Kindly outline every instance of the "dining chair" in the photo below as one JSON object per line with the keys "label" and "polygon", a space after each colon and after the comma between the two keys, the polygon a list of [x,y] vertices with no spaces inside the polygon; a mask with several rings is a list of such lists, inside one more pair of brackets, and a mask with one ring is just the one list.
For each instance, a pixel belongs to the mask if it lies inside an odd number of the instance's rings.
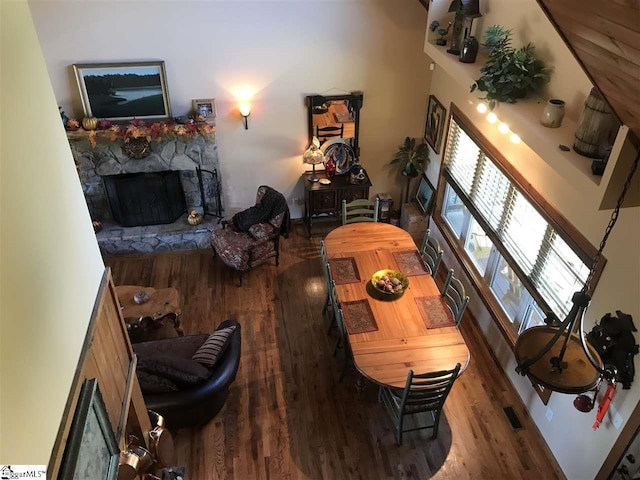
{"label": "dining chair", "polygon": [[379,200],[377,197],[374,203],[366,199],[356,199],[349,203],[344,200],[342,202],[342,225],[360,222],[378,222]]}
{"label": "dining chair", "polygon": [[[428,428],[433,428],[432,439],[437,438],[440,418],[445,401],[456,379],[461,367],[459,362],[454,369],[420,374],[415,374],[412,369],[408,373],[404,390],[395,389],[380,386],[378,400],[383,403],[393,422],[396,433],[396,442],[398,446],[402,444],[403,433]],[[431,417],[429,423],[412,428],[404,429],[404,417],[424,412]]]}
{"label": "dining chair", "polygon": [[[326,249],[325,244],[323,239],[320,243],[321,249],[321,261],[323,270],[325,277],[326,287],[327,291],[322,311],[323,316],[324,314],[325,316],[330,306],[333,311],[333,305],[331,296],[332,284],[333,281],[328,260],[326,253]],[[330,333],[332,328],[335,323],[335,315],[331,314],[327,334]]]}
{"label": "dining chair", "polygon": [[316,136],[322,144],[328,139],[335,137],[342,137],[344,132],[344,124],[340,124],[340,126],[334,126],[320,127],[316,125]]}
{"label": "dining chair", "polygon": [[333,353],[334,358],[335,357],[339,349],[343,348],[343,364],[339,379],[339,383],[343,381],[349,363],[352,358],[352,354],[348,340],[345,326],[343,312],[338,299],[334,281],[332,281],[331,294],[331,300],[333,307],[334,318],[337,326],[338,334]]}
{"label": "dining chair", "polygon": [[443,256],[443,252],[437,239],[431,236],[430,229],[427,229],[420,249],[420,253],[427,266],[432,277],[435,278]]}
{"label": "dining chair", "polygon": [[460,280],[453,276],[453,269],[450,269],[447,275],[441,294],[446,301],[453,315],[456,325],[459,326],[460,321],[469,301],[469,296],[466,295],[464,287]]}

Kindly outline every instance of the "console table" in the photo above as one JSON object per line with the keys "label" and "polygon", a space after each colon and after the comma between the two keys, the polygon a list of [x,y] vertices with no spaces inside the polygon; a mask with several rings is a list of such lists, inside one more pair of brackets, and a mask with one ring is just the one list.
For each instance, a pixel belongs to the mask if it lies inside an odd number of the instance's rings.
{"label": "console table", "polygon": [[[310,182],[311,172],[307,172],[302,175],[302,179],[305,189],[305,220],[309,238],[319,233],[313,231],[314,224],[324,222],[334,222],[336,227],[341,224],[341,215],[342,201],[350,202],[356,199],[369,198],[369,190],[372,185],[368,177],[366,182],[358,184],[351,184],[349,181],[349,175],[336,175],[331,183],[327,185],[322,184],[319,182]],[[326,178],[324,172],[317,172],[318,178]]]}

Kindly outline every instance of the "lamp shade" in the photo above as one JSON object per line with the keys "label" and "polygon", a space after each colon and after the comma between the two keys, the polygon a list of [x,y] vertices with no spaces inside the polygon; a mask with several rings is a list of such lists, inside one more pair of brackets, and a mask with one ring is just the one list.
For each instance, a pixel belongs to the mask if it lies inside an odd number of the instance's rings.
{"label": "lamp shade", "polygon": [[461,0],[462,4],[463,16],[470,18],[476,18],[482,16],[479,9],[479,0]]}
{"label": "lamp shade", "polygon": [[323,152],[319,148],[320,144],[318,138],[314,136],[311,144],[307,150],[303,153],[303,159],[305,163],[314,165],[319,164],[324,162],[324,156]]}
{"label": "lamp shade", "polygon": [[[593,388],[600,379],[600,374],[587,358],[578,335],[571,333],[564,353],[563,360],[567,364],[564,369],[559,370],[551,367],[551,359],[560,355],[562,340],[566,340],[569,332],[564,331],[561,337],[561,341],[556,342],[550,350],[537,362],[531,365],[527,373],[533,382],[557,392],[571,394],[580,394]],[[533,358],[552,338],[557,332],[557,328],[546,326],[536,326],[526,330],[519,336],[515,346],[516,358],[519,364],[526,358]],[[599,355],[591,345],[587,344],[592,357],[601,363]]]}
{"label": "lamp shade", "polygon": [[239,108],[240,114],[244,117],[246,117],[250,115],[251,108],[249,103],[247,102],[243,102],[239,104]]}

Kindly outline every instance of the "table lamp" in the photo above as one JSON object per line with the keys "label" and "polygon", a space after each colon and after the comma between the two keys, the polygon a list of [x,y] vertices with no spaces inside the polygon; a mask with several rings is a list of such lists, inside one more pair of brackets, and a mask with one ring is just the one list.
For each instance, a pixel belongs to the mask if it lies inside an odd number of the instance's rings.
{"label": "table lamp", "polygon": [[479,0],[453,0],[449,8],[448,12],[455,12],[455,17],[451,42],[451,48],[446,51],[455,55],[459,55],[465,38],[471,34],[472,23],[474,18],[482,17],[479,8]]}
{"label": "table lamp", "polygon": [[315,172],[315,165],[318,164],[323,163],[324,159],[324,153],[319,149],[320,145],[318,138],[314,136],[311,144],[308,149],[304,152],[303,157],[304,163],[312,165],[312,174],[308,181],[312,182],[316,182],[319,180]]}

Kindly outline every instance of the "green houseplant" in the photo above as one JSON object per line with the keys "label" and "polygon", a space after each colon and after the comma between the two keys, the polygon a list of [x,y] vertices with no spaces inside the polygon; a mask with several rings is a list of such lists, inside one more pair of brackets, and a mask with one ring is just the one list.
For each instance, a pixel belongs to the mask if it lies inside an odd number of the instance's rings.
{"label": "green houseplant", "polygon": [[411,180],[421,174],[425,169],[429,161],[429,155],[428,144],[423,142],[416,146],[416,138],[406,137],[403,145],[401,145],[390,163],[392,165],[397,165],[402,175],[406,177],[407,181],[405,196],[405,204],[409,199],[409,193]]}
{"label": "green houseplant", "polygon": [[536,58],[533,45],[529,44],[518,49],[513,48],[511,44],[512,31],[499,25],[493,25],[485,31],[483,46],[489,50],[489,59],[481,68],[481,76],[471,87],[471,92],[477,89],[487,94],[484,99],[488,100],[490,109],[494,108],[497,102],[515,103],[519,98],[524,98],[527,94],[539,90],[549,79],[550,73],[542,61]]}

